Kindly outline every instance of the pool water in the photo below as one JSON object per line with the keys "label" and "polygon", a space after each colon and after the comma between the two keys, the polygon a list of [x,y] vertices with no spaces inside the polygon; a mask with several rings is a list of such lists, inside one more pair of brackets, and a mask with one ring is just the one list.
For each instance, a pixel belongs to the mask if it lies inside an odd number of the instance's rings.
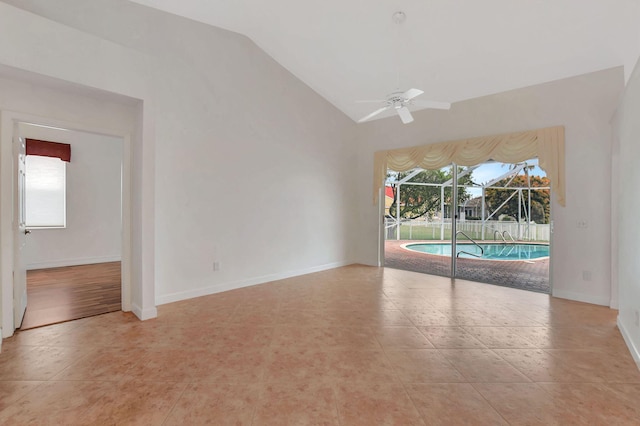
{"label": "pool water", "polygon": [[[536,244],[512,244],[478,243],[484,249],[484,254],[480,257],[473,256],[466,253],[459,253],[462,251],[479,255],[481,254],[481,250],[475,245],[466,243],[457,243],[457,249],[460,258],[469,258],[491,260],[528,260],[541,258],[549,256],[549,246]],[[411,250],[431,254],[451,257],[451,245],[439,243],[435,244],[426,244],[418,243],[416,244],[407,244],[405,248]]]}

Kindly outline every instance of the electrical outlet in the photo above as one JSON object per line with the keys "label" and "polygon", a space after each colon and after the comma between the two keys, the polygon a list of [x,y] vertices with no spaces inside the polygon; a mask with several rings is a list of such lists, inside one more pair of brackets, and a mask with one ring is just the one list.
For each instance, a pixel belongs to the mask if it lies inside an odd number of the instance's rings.
{"label": "electrical outlet", "polygon": [[582,272],[582,276],[584,281],[591,281],[592,277],[591,271],[588,271],[586,270]]}
{"label": "electrical outlet", "polygon": [[220,269],[220,262],[218,261],[214,261],[213,264],[213,271],[219,271]]}

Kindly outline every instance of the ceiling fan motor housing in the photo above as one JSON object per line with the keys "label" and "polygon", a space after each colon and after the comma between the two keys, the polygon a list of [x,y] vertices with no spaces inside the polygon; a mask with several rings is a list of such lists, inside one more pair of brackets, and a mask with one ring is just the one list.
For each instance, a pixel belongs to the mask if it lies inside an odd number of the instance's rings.
{"label": "ceiling fan motor housing", "polygon": [[393,21],[397,24],[402,24],[406,19],[406,15],[405,13],[401,11],[397,11],[392,15]]}
{"label": "ceiling fan motor housing", "polygon": [[408,102],[408,99],[404,98],[402,95],[403,92],[393,92],[387,99],[387,105],[392,106],[397,109],[402,107],[406,103]]}

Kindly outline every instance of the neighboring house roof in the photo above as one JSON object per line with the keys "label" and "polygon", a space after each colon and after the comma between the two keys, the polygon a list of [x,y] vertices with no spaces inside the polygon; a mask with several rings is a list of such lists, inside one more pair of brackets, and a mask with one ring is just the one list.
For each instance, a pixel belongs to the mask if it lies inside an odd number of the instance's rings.
{"label": "neighboring house roof", "polygon": [[482,203],[482,197],[474,197],[466,202],[464,205],[464,207],[481,207]]}
{"label": "neighboring house roof", "polygon": [[389,186],[385,186],[385,196],[393,199],[394,197],[393,188]]}

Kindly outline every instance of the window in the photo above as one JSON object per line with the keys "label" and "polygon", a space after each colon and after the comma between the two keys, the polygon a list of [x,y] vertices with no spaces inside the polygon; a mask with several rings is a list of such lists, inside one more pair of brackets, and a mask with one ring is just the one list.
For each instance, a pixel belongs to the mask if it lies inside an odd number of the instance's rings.
{"label": "window", "polygon": [[58,158],[33,155],[26,155],[26,162],[25,200],[26,204],[26,226],[30,228],[64,228],[66,224],[66,163]]}

